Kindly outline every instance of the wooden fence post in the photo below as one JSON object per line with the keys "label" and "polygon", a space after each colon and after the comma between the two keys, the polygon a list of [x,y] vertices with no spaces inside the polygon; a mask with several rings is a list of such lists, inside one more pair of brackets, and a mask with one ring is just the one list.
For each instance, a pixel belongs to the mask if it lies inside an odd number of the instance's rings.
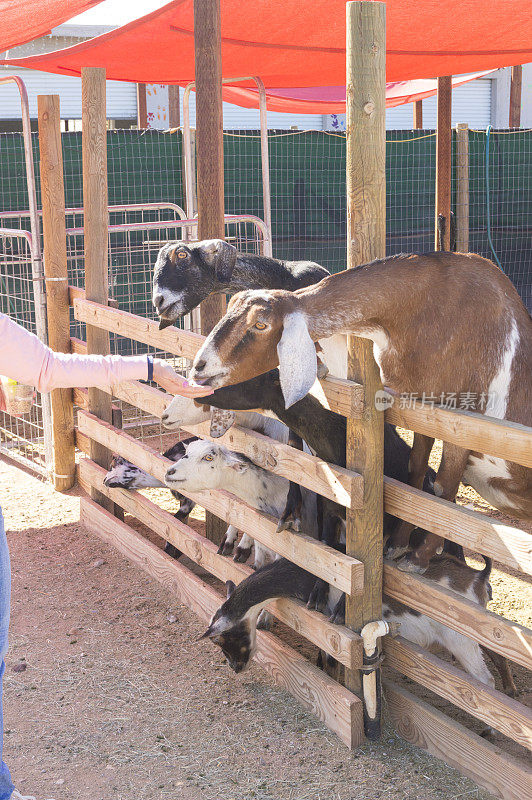
{"label": "wooden fence post", "polygon": [[[108,304],[108,210],[107,165],[106,98],[106,74],[104,68],[82,68],[82,146],[85,262],[85,284],[86,298],[104,305]],[[112,408],[111,397],[100,389],[88,388],[88,407],[91,412],[104,421],[112,423]],[[109,332],[87,324],[87,353],[107,355],[110,351]],[[110,455],[107,449],[91,440],[90,449],[90,458],[101,466],[108,468]],[[92,498],[113,512],[115,505],[99,492],[93,491]]]}
{"label": "wooden fence post", "polygon": [[140,129],[147,129],[147,106],[146,83],[137,83],[137,127]]}
{"label": "wooden fence post", "polygon": [[[221,36],[221,15],[220,0],[194,0],[195,79],[196,89],[196,152],[197,174],[198,239],[225,238],[224,213],[224,181]],[[201,334],[207,335],[225,313],[226,304],[225,295],[212,295],[200,305]],[[220,542],[227,524],[209,514],[206,521],[207,537],[216,542]]]}
{"label": "wooden fence post", "polygon": [[[38,117],[42,206],[43,212],[44,264],[47,298],[48,342],[53,350],[66,353],[70,352],[70,320],[68,286],[63,168],[60,123],[60,103],[58,95],[39,95],[38,100]],[[52,425],[53,483],[56,490],[65,491],[75,484],[75,448],[72,389],[56,389],[51,392]]]}
{"label": "wooden fence post", "polygon": [[451,210],[451,167],[452,145],[451,117],[452,103],[452,76],[438,77],[437,106],[436,168],[436,208],[435,231],[435,250],[450,250]]}
{"label": "wooden fence post", "polygon": [[413,102],[413,117],[414,129],[423,129],[423,113],[422,100],[418,100]]}
{"label": "wooden fence post", "polygon": [[456,243],[458,252],[469,252],[469,129],[467,123],[458,123],[456,127],[457,139],[457,157],[456,161],[457,177],[456,222]]}
{"label": "wooden fence post", "polygon": [[522,82],[522,66],[520,65],[511,67],[510,101],[509,106],[509,128],[519,128],[521,123],[521,104]]}
{"label": "wooden fence post", "polygon": [[[347,142],[347,264],[350,268],[385,256],[385,3],[349,2],[347,6],[347,74],[346,78]],[[364,387],[364,411],[361,419],[347,419],[347,467],[364,475],[364,504],[361,510],[347,510],[346,552],[364,563],[364,593],[354,598],[347,597],[346,624],[356,631],[370,621],[381,619],[382,610],[382,574],[383,462],[383,413],[375,407],[375,392],[382,388],[371,341],[349,336],[348,341],[348,378],[362,383]],[[358,673],[346,670],[346,685],[354,691],[360,692],[360,677]]]}

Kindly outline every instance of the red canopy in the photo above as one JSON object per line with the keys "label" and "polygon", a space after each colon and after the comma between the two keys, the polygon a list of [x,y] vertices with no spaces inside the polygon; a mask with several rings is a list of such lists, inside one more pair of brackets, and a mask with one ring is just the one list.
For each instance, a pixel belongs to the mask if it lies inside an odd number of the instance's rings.
{"label": "red canopy", "polygon": [[1,22],[0,39],[0,52],[4,51],[25,43],[49,33],[53,27],[59,25],[102,1],[103,0],[0,0],[0,18]]}
{"label": "red canopy", "polygon": [[[400,81],[485,70],[532,61],[532,17],[530,0],[459,0],[387,0],[387,81]],[[345,84],[345,0],[317,0],[304,4],[299,0],[222,0],[222,49],[224,77],[260,76],[268,88],[282,87],[339,86]],[[105,66],[109,79],[139,82],[184,85],[194,79],[193,0],[175,0],[162,8],[113,31],[67,49],[7,62],[21,66],[69,75],[79,75],[83,66]]]}
{"label": "red canopy", "polygon": [[[266,89],[267,108],[271,111],[298,113],[337,114],[345,113],[345,85],[340,86],[284,89]],[[386,107],[391,108],[435,95],[437,91],[437,79],[423,79],[419,80],[391,82],[386,84]],[[257,89],[244,89],[234,86],[224,86],[222,90],[224,100],[239,106],[250,108],[259,108],[259,94]],[[489,74],[493,70],[489,70],[452,78],[452,88]]]}

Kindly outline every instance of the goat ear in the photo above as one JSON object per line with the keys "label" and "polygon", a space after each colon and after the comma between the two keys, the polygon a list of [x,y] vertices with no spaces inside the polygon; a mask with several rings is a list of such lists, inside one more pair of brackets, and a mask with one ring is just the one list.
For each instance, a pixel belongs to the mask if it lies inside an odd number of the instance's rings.
{"label": "goat ear", "polygon": [[210,436],[214,438],[218,438],[222,436],[231,428],[235,421],[236,415],[234,411],[224,410],[212,408],[211,412],[210,429]]}
{"label": "goat ear", "polygon": [[231,279],[237,258],[237,249],[232,245],[220,239],[206,240],[200,248],[206,259],[214,268],[216,277],[220,282],[227,282]]}
{"label": "goat ear", "polygon": [[285,317],[282,336],[277,346],[279,365],[280,382],[286,408],[288,408],[307,394],[315,381],[317,370],[317,358],[315,345],[310,336],[304,315],[300,312],[292,312]]}
{"label": "goat ear", "polygon": [[227,461],[227,465],[232,469],[239,473],[242,473],[246,471],[248,467],[247,463],[239,458],[236,454],[231,454]]}
{"label": "goat ear", "polygon": [[232,595],[236,588],[236,584],[232,581],[227,579],[226,584],[226,597],[227,599]]}

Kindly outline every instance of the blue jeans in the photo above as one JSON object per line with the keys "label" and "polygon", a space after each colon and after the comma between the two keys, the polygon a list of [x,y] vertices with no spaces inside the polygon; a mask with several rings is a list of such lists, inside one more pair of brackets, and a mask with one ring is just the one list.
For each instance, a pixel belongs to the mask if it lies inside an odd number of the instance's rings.
{"label": "blue jeans", "polygon": [[0,800],[9,800],[14,788],[9,771],[2,759],[3,731],[2,692],[2,679],[5,668],[4,658],[8,644],[8,631],[10,612],[10,601],[11,575],[9,554],[2,513],[0,508]]}

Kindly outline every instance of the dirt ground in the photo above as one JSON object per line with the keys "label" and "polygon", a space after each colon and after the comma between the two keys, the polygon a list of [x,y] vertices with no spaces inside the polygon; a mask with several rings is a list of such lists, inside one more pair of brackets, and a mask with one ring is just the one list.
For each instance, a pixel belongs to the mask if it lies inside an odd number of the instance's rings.
{"label": "dirt ground", "polygon": [[[186,800],[450,800],[461,798],[489,800],[489,795],[439,761],[408,745],[387,728],[380,745],[366,745],[351,754],[328,730],[255,666],[239,677],[230,672],[220,651],[208,642],[194,643],[203,630],[195,616],[122,556],[88,535],[79,524],[79,498],[54,493],[51,487],[0,457],[0,493],[12,559],[13,588],[11,633],[4,692],[4,756],[21,793],[59,800],[140,800],[175,798]],[[498,588],[496,577],[493,589],[505,615],[525,623],[526,600],[520,582]]]}

